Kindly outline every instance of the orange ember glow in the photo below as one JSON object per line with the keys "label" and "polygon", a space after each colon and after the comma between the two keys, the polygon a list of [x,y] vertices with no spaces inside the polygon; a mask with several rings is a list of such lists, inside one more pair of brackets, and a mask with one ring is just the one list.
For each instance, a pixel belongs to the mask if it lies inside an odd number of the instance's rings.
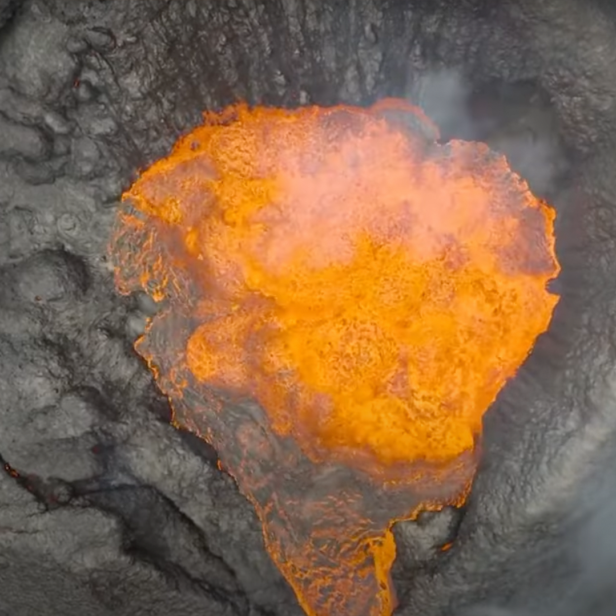
{"label": "orange ember glow", "polygon": [[528,355],[537,336],[547,329],[557,299],[545,286],[560,270],[554,254],[553,210],[530,193],[526,184],[509,169],[506,160],[481,144],[454,141],[442,146],[435,143],[436,130],[419,110],[402,101],[388,99],[368,109],[342,107],[287,110],[238,106],[205,117],[205,124],[180,140],[169,157],[150,166],[126,194],[111,247],[120,292],[142,288],[165,305],[137,346],[173,404],[175,424],[191,429],[217,447],[223,465],[257,509],[269,552],[310,616],[387,616],[396,604],[388,574],[396,552],[390,525],[422,510],[463,503],[474,474],[483,414]]}

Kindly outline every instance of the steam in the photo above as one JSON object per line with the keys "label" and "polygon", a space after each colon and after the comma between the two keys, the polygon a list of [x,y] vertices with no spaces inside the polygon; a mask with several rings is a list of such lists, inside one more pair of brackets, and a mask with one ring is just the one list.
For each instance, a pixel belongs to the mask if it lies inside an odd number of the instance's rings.
{"label": "steam", "polygon": [[469,82],[465,81],[460,73],[449,69],[445,69],[435,72],[430,72],[418,78],[412,92],[412,98],[427,114],[436,124],[444,135],[454,134],[463,139],[471,139],[474,132],[473,123],[467,109],[466,102],[472,92]]}
{"label": "steam", "polygon": [[614,572],[616,572],[616,535],[614,531],[614,520],[616,520],[616,481],[610,473],[606,484],[597,488],[593,497],[592,492],[586,500],[584,515],[588,518],[586,524],[581,527],[578,540],[574,544],[574,555],[578,558],[582,572],[577,586],[571,599],[575,610],[563,610],[560,614],[573,616],[592,613],[598,616],[613,614],[616,604],[616,588],[614,584]]}
{"label": "steam", "polygon": [[[549,104],[531,84],[518,84],[505,89],[494,86],[474,89],[460,71],[443,70],[426,73],[416,80],[409,95],[438,126],[445,141],[454,138],[483,141],[506,156],[512,168],[527,180],[533,193],[549,198],[558,191],[567,164],[558,136],[558,130],[549,111]],[[542,554],[547,568],[540,572],[535,582],[542,592],[525,594],[521,588],[518,596],[508,601],[491,601],[456,611],[455,616],[608,616],[616,613],[616,534],[613,529],[616,518],[616,474],[607,472],[608,468],[616,469],[616,460],[605,460],[603,471],[596,474],[607,478],[584,482],[584,487],[572,495],[568,509],[572,512],[562,521],[560,541],[556,541],[551,554]],[[570,574],[560,581],[549,564],[566,564]],[[531,596],[552,597],[547,606],[527,603]]]}
{"label": "steam", "polygon": [[445,141],[454,138],[486,142],[493,149],[505,155],[511,167],[528,181],[532,192],[543,197],[553,194],[565,170],[566,165],[556,126],[551,116],[547,102],[535,87],[527,83],[522,83],[501,87],[496,84],[486,84],[481,87],[474,87],[466,76],[459,71],[447,69],[425,73],[416,79],[409,95],[438,126]]}
{"label": "steam", "polygon": [[[593,472],[599,478],[584,481],[584,487],[571,496],[571,502],[565,508],[571,511],[561,526],[562,536],[560,545],[554,545],[551,554],[544,554],[542,558],[547,564],[545,569],[538,574],[536,582],[540,592],[531,592],[526,588],[508,605],[499,605],[494,602],[478,605],[460,612],[456,616],[612,616],[616,610],[616,586],[614,582],[616,569],[616,534],[613,529],[616,518],[616,475],[608,470],[615,467],[614,459],[604,462],[601,469],[594,468]],[[562,562],[568,563],[568,573],[560,580],[555,580],[553,564]],[[526,604],[529,597],[546,597],[554,598],[549,606],[535,606]]]}

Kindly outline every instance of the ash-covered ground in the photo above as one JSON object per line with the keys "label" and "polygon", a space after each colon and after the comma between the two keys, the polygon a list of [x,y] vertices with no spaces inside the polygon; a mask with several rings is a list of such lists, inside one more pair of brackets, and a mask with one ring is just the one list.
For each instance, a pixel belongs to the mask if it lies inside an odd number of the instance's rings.
{"label": "ash-covered ground", "polygon": [[[266,554],[255,514],[230,479],[216,468],[216,454],[203,442],[169,426],[169,407],[131,346],[155,308],[146,297],[122,298],[115,291],[105,251],[119,198],[139,170],[166,153],[178,136],[199,122],[201,112],[238,100],[274,105],[368,103],[382,96],[405,96],[421,104],[440,125],[445,137],[482,138],[506,153],[535,191],[557,205],[558,252],[564,270],[556,286],[563,297],[552,326],[516,379],[506,388],[486,420],[485,456],[466,510],[448,510],[397,526],[398,559],[393,570],[402,616],[518,615],[523,616],[607,616],[616,610],[612,571],[616,570],[616,545],[610,525],[616,510],[616,242],[616,20],[607,3],[572,0],[465,1],[375,0],[323,3],[310,1],[196,0],[0,0],[0,453],[6,472],[0,472],[0,616],[222,615],[301,616],[297,600]],[[451,540],[455,547],[443,553],[439,548]]]}

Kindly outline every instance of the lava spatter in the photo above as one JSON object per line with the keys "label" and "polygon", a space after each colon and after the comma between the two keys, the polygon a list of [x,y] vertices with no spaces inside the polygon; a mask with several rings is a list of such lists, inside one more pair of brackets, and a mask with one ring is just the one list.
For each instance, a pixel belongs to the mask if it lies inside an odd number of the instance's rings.
{"label": "lava spatter", "polygon": [[204,124],[180,140],[170,155],[147,169],[125,195],[111,245],[119,291],[127,293],[140,287],[166,304],[137,345],[172,404],[175,424],[193,430],[217,448],[223,465],[255,507],[261,521],[267,549],[310,616],[388,616],[395,602],[388,574],[396,552],[390,525],[424,510],[463,503],[474,474],[483,414],[529,353],[537,336],[547,329],[558,298],[546,290],[546,283],[560,271],[554,253],[553,210],[535,197],[504,160],[482,144],[453,141],[441,147],[433,141],[437,131],[416,108],[391,98],[367,109],[344,106],[290,110],[234,106],[218,114],[206,114]]}

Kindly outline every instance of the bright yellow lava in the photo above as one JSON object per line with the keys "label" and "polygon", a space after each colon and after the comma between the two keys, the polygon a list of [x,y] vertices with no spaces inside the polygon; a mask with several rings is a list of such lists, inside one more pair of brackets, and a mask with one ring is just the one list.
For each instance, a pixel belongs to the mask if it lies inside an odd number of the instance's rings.
{"label": "bright yellow lava", "polygon": [[[183,355],[167,359],[202,385],[259,401],[277,438],[290,437],[314,465],[343,465],[370,477],[374,491],[390,482],[411,486],[417,479],[417,463],[423,468],[467,464],[481,427],[482,415],[528,355],[537,336],[546,330],[558,298],[546,290],[546,283],[558,274],[553,231],[554,211],[530,193],[526,184],[509,170],[505,158],[491,153],[485,145],[455,141],[440,147],[425,137],[427,122],[420,112],[403,101],[387,100],[368,109],[342,107],[289,110],[240,106],[207,116],[204,124],[179,141],[171,155],[148,168],[124,196],[137,211],[123,211],[112,250],[120,289],[127,290],[136,280],[156,298],[168,297],[170,309],[189,314],[190,328]],[[261,516],[270,553],[294,588],[305,610],[313,616],[338,616],[344,592],[366,597],[344,616],[385,616],[393,607],[387,576],[396,549],[385,524],[380,536],[365,542],[372,557],[367,565],[354,553],[347,557],[345,579],[330,579],[331,602],[321,580],[305,580],[310,567],[321,577],[319,549],[295,550],[296,564],[281,556],[279,529],[301,523],[302,514],[288,506],[284,523],[267,522],[267,509],[254,494],[252,479],[240,468],[229,468]],[[363,525],[352,518],[370,517],[360,509],[328,533],[341,545]],[[372,568],[376,586],[356,587],[364,566]],[[182,385],[166,390],[172,402],[182,396]],[[200,431],[217,449],[229,444]],[[453,493],[428,507],[456,501]],[[163,351],[146,358],[154,364],[161,362]]]}

